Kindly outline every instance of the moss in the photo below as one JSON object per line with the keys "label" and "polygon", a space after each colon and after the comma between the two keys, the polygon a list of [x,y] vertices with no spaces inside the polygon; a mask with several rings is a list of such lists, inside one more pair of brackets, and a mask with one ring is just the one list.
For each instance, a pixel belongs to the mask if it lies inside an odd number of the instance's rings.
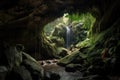
{"label": "moss", "polygon": [[39,57],[37,56],[35,56],[39,58],[41,56],[42,59],[48,59],[53,58],[57,58],[57,49],[55,45],[51,44],[50,43],[48,39],[46,37],[42,31],[40,35],[39,34],[38,44],[38,48],[39,46],[38,50],[37,50],[40,55]]}

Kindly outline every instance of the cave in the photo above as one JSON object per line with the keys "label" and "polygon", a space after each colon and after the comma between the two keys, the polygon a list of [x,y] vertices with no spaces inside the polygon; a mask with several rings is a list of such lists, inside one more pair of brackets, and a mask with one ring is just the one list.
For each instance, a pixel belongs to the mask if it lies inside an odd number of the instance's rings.
{"label": "cave", "polygon": [[[0,80],[119,80],[120,66],[119,67],[120,61],[120,50],[119,52],[120,46],[120,11],[119,13],[120,7],[120,1],[118,0],[62,0],[16,0],[1,0],[0,3]],[[79,15],[88,14],[92,15],[95,19],[93,24],[89,28],[89,37],[88,35],[89,40],[87,39],[82,40],[79,45],[73,46],[76,50],[70,53],[72,54],[59,55],[58,47],[54,44],[52,42],[53,39],[51,40],[47,38],[44,30],[46,25],[65,15],[66,13],[69,14],[69,18],[73,18],[77,15],[76,19],[79,19]],[[70,50],[68,52],[73,50],[69,48],[71,44],[70,41],[66,40],[64,45],[61,46]],[[67,50],[62,48],[64,54]],[[79,43],[77,40],[74,44]]]}

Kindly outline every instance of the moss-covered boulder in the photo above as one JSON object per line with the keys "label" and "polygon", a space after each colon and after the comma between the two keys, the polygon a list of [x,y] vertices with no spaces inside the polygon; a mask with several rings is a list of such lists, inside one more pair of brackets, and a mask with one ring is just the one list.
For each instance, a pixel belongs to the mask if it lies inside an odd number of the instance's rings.
{"label": "moss-covered boulder", "polygon": [[67,64],[74,63],[79,63],[77,64],[83,63],[83,61],[81,57],[80,58],[80,53],[78,49],[77,51],[75,51],[69,55],[66,56],[60,59],[57,64],[62,66],[66,66]]}
{"label": "moss-covered boulder", "polygon": [[50,39],[52,42],[53,43],[54,43],[56,47],[64,47],[64,45],[65,43],[63,38],[61,36],[61,38],[58,36],[51,36]]}
{"label": "moss-covered boulder", "polygon": [[[13,79],[11,80],[17,80],[15,79],[20,80],[32,80],[34,79],[39,80],[43,78],[44,74],[44,70],[40,64],[32,57],[30,55],[23,52],[23,46],[19,45],[15,46],[17,45],[10,46],[10,45],[8,46],[4,46],[3,51],[2,58],[4,62],[1,63],[0,66],[1,73],[0,73],[1,78],[0,79],[5,78],[2,80],[6,79],[7,80]],[[2,72],[3,75],[1,75]],[[6,73],[8,74],[5,74]]]}
{"label": "moss-covered boulder", "polygon": [[70,54],[70,53],[66,48],[60,47],[58,49],[58,54],[61,58],[66,56]]}
{"label": "moss-covered boulder", "polygon": [[37,80],[42,79],[44,75],[44,71],[41,65],[33,58],[29,55],[25,53],[23,53],[23,60],[22,65],[23,65],[28,69],[31,74],[32,78]]}

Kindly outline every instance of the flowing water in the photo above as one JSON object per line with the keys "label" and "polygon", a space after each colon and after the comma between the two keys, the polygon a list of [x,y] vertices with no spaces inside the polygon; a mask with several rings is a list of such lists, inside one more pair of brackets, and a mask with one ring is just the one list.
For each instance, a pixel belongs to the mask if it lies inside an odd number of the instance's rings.
{"label": "flowing water", "polygon": [[69,47],[71,43],[71,30],[68,25],[66,28],[66,48],[70,48]]}
{"label": "flowing water", "polygon": [[49,60],[49,63],[44,62],[44,63],[43,67],[46,73],[48,73],[49,76],[49,73],[55,73],[60,75],[60,80],[76,80],[82,77],[81,71],[80,73],[79,71],[73,72],[66,72],[64,67],[62,67],[56,64],[56,62],[51,62],[54,60]]}

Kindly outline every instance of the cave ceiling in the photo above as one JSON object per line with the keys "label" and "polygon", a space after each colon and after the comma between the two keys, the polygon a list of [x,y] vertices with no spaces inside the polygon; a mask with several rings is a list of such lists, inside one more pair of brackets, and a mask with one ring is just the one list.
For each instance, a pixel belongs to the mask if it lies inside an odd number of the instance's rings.
{"label": "cave ceiling", "polygon": [[87,12],[91,12],[95,17],[99,17],[103,16],[104,13],[110,8],[111,4],[112,4],[117,1],[119,2],[119,0],[84,0],[49,0],[10,0],[12,1],[6,0],[1,0],[0,3],[0,39],[3,40],[7,41],[11,40],[22,41],[24,42],[25,41],[24,38],[31,39],[29,36],[36,36],[37,32],[41,32],[43,29],[44,25],[52,21],[61,16],[66,12],[71,13],[80,12],[78,13]]}

